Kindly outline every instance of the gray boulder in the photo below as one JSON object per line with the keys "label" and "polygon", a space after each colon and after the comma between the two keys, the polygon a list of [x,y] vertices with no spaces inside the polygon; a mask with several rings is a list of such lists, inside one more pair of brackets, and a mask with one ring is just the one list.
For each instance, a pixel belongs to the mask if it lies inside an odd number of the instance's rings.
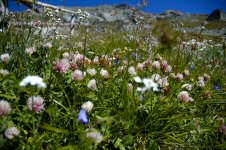
{"label": "gray boulder", "polygon": [[222,21],[226,21],[226,13],[223,11],[219,9],[214,10],[209,16],[208,15],[207,21],[217,21],[221,20]]}
{"label": "gray boulder", "polygon": [[157,15],[157,19],[176,19],[176,18],[184,16],[184,13],[183,13],[179,11],[172,10],[168,10],[163,13]]}

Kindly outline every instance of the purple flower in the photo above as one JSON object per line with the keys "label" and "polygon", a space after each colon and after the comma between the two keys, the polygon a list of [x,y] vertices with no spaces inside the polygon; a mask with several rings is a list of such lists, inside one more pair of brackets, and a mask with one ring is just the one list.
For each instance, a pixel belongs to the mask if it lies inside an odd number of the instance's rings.
{"label": "purple flower", "polygon": [[137,56],[137,54],[135,52],[131,55],[134,55],[132,56],[136,58]]}
{"label": "purple flower", "polygon": [[85,124],[89,124],[89,120],[85,110],[81,109],[80,110],[78,117],[78,121],[81,123]]}
{"label": "purple flower", "polygon": [[225,136],[226,134],[226,126],[222,125],[220,128],[220,132],[224,134]]}
{"label": "purple flower", "polygon": [[215,90],[217,91],[221,90],[221,87],[217,85],[216,87],[215,85]]}
{"label": "purple flower", "polygon": [[194,65],[190,65],[190,70],[194,70],[195,68],[195,66]]}
{"label": "purple flower", "polygon": [[115,62],[117,65],[121,65],[119,64],[121,63],[119,59],[116,59]]}

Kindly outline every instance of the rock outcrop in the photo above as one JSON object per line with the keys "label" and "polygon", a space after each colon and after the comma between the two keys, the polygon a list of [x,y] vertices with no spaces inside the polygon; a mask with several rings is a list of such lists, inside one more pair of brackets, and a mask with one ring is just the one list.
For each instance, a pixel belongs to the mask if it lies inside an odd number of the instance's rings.
{"label": "rock outcrop", "polygon": [[175,19],[179,17],[179,18],[184,16],[184,13],[183,13],[179,11],[173,10],[168,10],[163,13],[157,15],[157,19]]}
{"label": "rock outcrop", "polygon": [[207,21],[217,21],[221,20],[222,21],[226,21],[226,13],[224,11],[217,9],[215,10],[208,16]]}

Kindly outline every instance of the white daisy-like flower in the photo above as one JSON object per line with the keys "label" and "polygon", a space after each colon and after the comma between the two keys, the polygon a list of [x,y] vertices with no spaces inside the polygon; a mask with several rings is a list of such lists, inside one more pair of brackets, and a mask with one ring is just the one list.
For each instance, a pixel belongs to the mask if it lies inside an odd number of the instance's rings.
{"label": "white daisy-like flower", "polygon": [[30,75],[26,77],[20,82],[19,86],[20,85],[22,87],[27,86],[29,84],[33,86],[36,85],[39,87],[37,88],[46,88],[46,84],[44,83],[42,78],[38,76],[30,76]]}

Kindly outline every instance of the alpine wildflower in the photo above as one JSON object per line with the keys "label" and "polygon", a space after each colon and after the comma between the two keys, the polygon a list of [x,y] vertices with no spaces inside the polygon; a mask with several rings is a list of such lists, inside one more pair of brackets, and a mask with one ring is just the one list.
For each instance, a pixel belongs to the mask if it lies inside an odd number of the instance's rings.
{"label": "alpine wildflower", "polygon": [[0,117],[1,117],[7,114],[11,111],[11,107],[9,103],[8,102],[4,100],[0,100]]}
{"label": "alpine wildflower", "polygon": [[35,111],[33,112],[39,113],[45,109],[44,106],[44,101],[42,97],[38,95],[39,96],[33,96],[28,99],[28,103],[27,104],[30,111]]}
{"label": "alpine wildflower", "polygon": [[30,76],[30,75],[26,77],[20,82],[19,86],[20,85],[22,87],[24,87],[28,85],[29,84],[33,86],[36,85],[39,87],[37,88],[46,88],[46,84],[44,83],[42,78],[38,76]]}
{"label": "alpine wildflower", "polygon": [[18,136],[20,131],[15,127],[11,127],[7,129],[6,129],[4,133],[5,137],[11,140],[12,139]]}
{"label": "alpine wildflower", "polygon": [[80,109],[78,117],[78,122],[85,124],[89,124],[89,120],[85,110],[81,109]]}
{"label": "alpine wildflower", "polygon": [[88,101],[84,103],[81,105],[81,108],[87,112],[90,112],[93,108],[94,104],[90,101]]}

